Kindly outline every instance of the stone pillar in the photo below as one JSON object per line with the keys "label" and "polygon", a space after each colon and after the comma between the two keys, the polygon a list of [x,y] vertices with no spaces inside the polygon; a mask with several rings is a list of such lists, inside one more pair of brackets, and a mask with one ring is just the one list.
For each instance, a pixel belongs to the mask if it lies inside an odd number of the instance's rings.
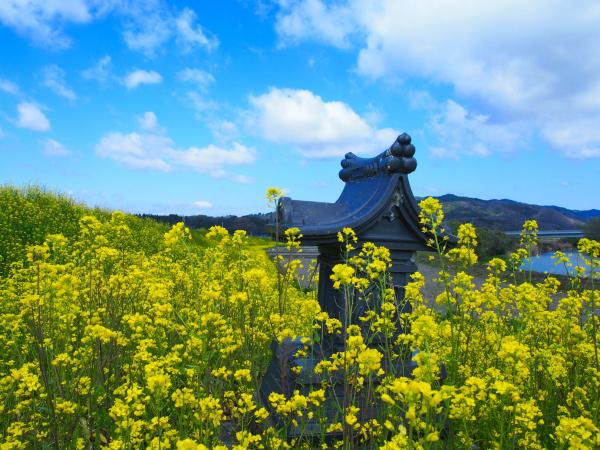
{"label": "stone pillar", "polygon": [[[354,315],[350,318],[350,323],[345,323],[345,310],[347,300],[344,295],[343,289],[334,289],[331,277],[333,267],[337,264],[343,263],[341,256],[341,246],[335,245],[320,245],[319,250],[319,268],[318,301],[323,311],[328,313],[330,317],[338,319],[345,326],[352,324],[360,325],[364,331],[364,325],[358,318],[365,313],[366,305],[359,303],[365,301],[361,298],[356,299]],[[417,271],[416,258],[416,252],[407,250],[390,250],[391,266],[388,271],[391,276],[391,280],[399,307],[399,313],[413,311],[410,303],[404,301],[404,291],[406,283],[410,281],[410,276]],[[339,351],[343,349],[344,344],[340,336],[330,336],[327,341],[321,344],[323,349],[328,353]],[[370,301],[374,305],[378,305],[381,300],[379,294],[373,291]],[[376,244],[388,247],[391,243]],[[406,331],[399,328],[397,332],[402,333]]]}

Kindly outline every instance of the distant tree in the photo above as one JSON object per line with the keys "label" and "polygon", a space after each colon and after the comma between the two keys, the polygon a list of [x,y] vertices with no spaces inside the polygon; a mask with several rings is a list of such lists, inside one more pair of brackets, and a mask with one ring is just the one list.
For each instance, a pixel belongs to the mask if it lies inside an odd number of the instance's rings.
{"label": "distant tree", "polygon": [[172,214],[170,215],[157,215],[145,214],[141,217],[147,217],[157,221],[173,225],[178,222],[183,221],[187,227],[198,229],[207,229],[215,225],[222,226],[231,232],[240,229],[246,230],[249,235],[260,236],[269,236],[268,222],[270,218],[270,214],[260,213],[238,217],[234,215],[212,217],[204,215],[180,216]]}
{"label": "distant tree", "polygon": [[[485,261],[498,256],[503,256],[514,250],[517,246],[518,240],[516,237],[510,236],[499,230],[478,226],[476,230],[478,241],[477,249],[476,250],[480,260]],[[451,219],[444,222],[446,231],[456,235],[458,227],[462,222],[458,220]]]}
{"label": "distant tree", "polygon": [[584,234],[587,238],[595,240],[600,241],[600,216],[591,219],[584,224],[583,229]]}
{"label": "distant tree", "polygon": [[476,229],[479,241],[478,245],[477,252],[481,260],[486,260],[498,256],[502,256],[515,249],[517,245],[517,238],[510,236],[501,231],[482,227],[478,227]]}

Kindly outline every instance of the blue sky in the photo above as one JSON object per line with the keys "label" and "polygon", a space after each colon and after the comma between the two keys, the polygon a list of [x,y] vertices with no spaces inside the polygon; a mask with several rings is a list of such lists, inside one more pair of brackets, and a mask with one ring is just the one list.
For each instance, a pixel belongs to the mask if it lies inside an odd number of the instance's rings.
{"label": "blue sky", "polygon": [[295,199],[334,201],[344,185],[337,177],[339,162],[347,150],[369,157],[387,148],[399,132],[409,132],[417,149],[418,170],[409,176],[414,193],[421,196],[449,193],[484,198],[508,198],[529,203],[558,205],[578,209],[600,208],[600,3],[591,1],[519,1],[365,0],[334,1],[309,0],[164,2],[159,0],[2,0],[0,6],[0,183],[39,184],[90,204],[136,212],[223,215],[266,211],[265,191],[270,185],[283,188]]}

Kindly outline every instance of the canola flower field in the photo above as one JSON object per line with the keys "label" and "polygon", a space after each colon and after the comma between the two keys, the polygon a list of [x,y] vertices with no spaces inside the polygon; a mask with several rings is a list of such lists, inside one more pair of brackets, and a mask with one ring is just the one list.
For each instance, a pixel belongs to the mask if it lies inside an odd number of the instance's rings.
{"label": "canola flower field", "polygon": [[[537,285],[517,267],[535,249],[537,225],[532,221],[525,222],[520,249],[505,259],[489,260],[487,280],[477,288],[468,270],[477,262],[475,228],[467,224],[458,229],[458,245],[448,249],[442,226],[443,211],[435,198],[421,201],[421,221],[440,266],[441,293],[433,302],[422,295],[423,277],[417,273],[405,290],[405,299],[396,298],[387,273],[390,262],[388,249],[358,242],[352,229],[339,230],[345,261],[333,268],[332,282],[346,297],[344,317],[351,318],[360,302],[368,304],[358,324],[348,326],[320,311],[315,293],[295,289],[294,275],[300,262],[283,258],[280,272],[261,247],[241,230],[232,234],[217,226],[205,233],[191,232],[181,223],[170,228],[123,213],[88,209],[63,197],[34,188],[0,188],[0,449],[72,449],[283,449],[294,448],[469,449],[600,449],[600,369],[598,356],[600,243],[583,238],[578,244],[593,279],[583,287],[577,267],[566,294],[558,293],[558,281],[550,276]],[[343,343],[342,350],[327,356],[314,368],[320,382],[312,390],[287,397],[272,392],[265,406],[256,394],[271,357],[270,342],[301,336],[307,354],[314,344],[333,337]],[[298,228],[283,231],[288,249],[296,249],[302,240]],[[402,376],[401,363],[411,356],[416,364],[411,377]],[[273,206],[281,192],[271,188],[266,196]],[[566,263],[559,252],[557,263]]]}

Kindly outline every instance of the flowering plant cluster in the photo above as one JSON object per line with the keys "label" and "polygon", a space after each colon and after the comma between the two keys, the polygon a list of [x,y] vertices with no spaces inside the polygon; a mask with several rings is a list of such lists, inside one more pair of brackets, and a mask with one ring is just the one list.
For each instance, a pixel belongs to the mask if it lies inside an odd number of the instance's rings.
{"label": "flowering plant cluster", "polygon": [[[352,229],[339,230],[343,262],[333,268],[331,281],[344,300],[339,318],[321,311],[313,293],[294,288],[294,275],[300,262],[283,257],[275,265],[242,230],[232,234],[220,226],[211,228],[200,246],[182,223],[166,231],[122,213],[82,214],[70,233],[51,232],[16,256],[6,276],[0,277],[0,448],[215,449],[357,448],[412,449],[528,448],[591,449],[600,447],[600,371],[598,354],[600,243],[585,239],[580,242],[590,283],[580,283],[585,270],[573,268],[573,280],[564,293],[555,277],[536,283],[519,269],[536,244],[537,223],[526,221],[520,248],[507,258],[488,261],[486,278],[480,283],[468,272],[477,261],[475,228],[467,224],[459,227],[457,245],[450,249],[442,225],[443,211],[435,199],[421,201],[421,224],[439,263],[439,296],[430,299],[424,294],[427,280],[416,272],[402,295],[391,286],[389,250],[360,241]],[[273,392],[265,405],[257,401],[262,377],[271,358],[270,342],[301,336],[304,346],[296,356],[301,360],[329,339],[341,343],[332,354],[322,355],[312,373],[303,374],[303,365],[291,369],[312,388],[288,396]],[[289,253],[299,250],[300,229],[284,231]],[[274,191],[267,197],[277,199],[281,193]]]}
{"label": "flowering plant cluster", "polygon": [[[276,448],[278,436],[273,432],[274,443],[253,435],[249,427],[267,419],[268,413],[253,396],[270,359],[271,340],[308,332],[319,309],[313,294],[291,289],[286,293],[286,311],[278,311],[277,272],[263,249],[242,230],[231,234],[221,227],[213,227],[206,233],[204,246],[193,243],[189,230],[180,222],[164,233],[162,226],[118,212],[107,215],[87,210],[69,236],[49,233],[41,243],[28,246],[22,261],[14,262],[8,276],[0,278],[0,449],[21,448],[146,448],[177,449],[226,448],[224,442],[235,442],[238,449],[257,445]],[[131,229],[142,228],[139,234],[149,236],[146,245]]]}

